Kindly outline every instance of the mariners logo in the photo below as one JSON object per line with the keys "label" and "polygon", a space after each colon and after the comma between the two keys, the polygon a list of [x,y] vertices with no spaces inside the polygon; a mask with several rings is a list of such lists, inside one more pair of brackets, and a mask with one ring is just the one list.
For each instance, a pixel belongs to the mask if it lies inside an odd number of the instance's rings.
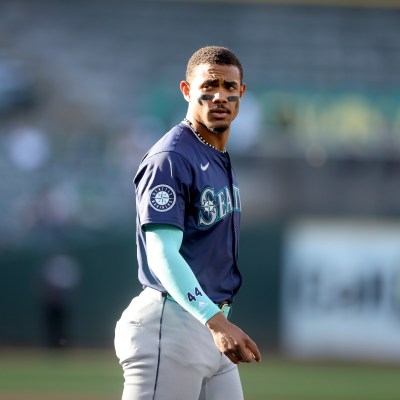
{"label": "mariners logo", "polygon": [[176,201],[176,195],[174,190],[170,186],[166,185],[156,185],[150,192],[150,206],[157,211],[161,212],[165,212],[171,209],[174,205]]}
{"label": "mariners logo", "polygon": [[198,223],[199,226],[210,226],[223,219],[233,212],[241,212],[241,206],[239,189],[236,185],[232,185],[232,193],[227,186],[217,192],[215,192],[214,188],[208,187],[203,189],[200,200],[201,208],[199,212]]}

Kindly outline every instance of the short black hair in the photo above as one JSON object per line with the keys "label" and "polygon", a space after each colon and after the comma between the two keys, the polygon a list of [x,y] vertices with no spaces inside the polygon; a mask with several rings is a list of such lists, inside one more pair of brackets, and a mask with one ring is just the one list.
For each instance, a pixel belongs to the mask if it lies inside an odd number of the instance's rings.
{"label": "short black hair", "polygon": [[241,63],[237,57],[232,51],[225,47],[219,46],[206,46],[196,51],[191,57],[188,62],[186,72],[186,81],[190,81],[191,78],[196,67],[202,64],[232,65],[236,66],[239,70],[240,74],[240,80],[242,83],[243,77],[243,69]]}

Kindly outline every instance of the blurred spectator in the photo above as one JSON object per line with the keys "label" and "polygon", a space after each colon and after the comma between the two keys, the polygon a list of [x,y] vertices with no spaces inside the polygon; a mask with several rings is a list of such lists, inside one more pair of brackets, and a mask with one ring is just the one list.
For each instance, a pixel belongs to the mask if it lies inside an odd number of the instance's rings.
{"label": "blurred spectator", "polygon": [[49,227],[53,227],[62,226],[70,222],[76,218],[80,206],[79,201],[79,195],[76,187],[73,181],[64,181],[53,185],[43,192],[36,205],[37,207],[37,223]]}
{"label": "blurred spectator", "polygon": [[71,310],[74,291],[79,284],[80,278],[80,274],[79,265],[71,256],[63,254],[58,254],[49,258],[45,264],[43,270],[43,283],[42,298],[45,322],[46,338],[46,343],[48,347],[64,347],[70,344],[71,338],[70,328],[71,318]]}
{"label": "blurred spectator", "polygon": [[4,114],[13,111],[18,108],[23,108],[33,105],[34,101],[34,93],[32,79],[29,75],[26,68],[21,61],[9,57],[6,51],[0,49],[0,114]]}
{"label": "blurred spectator", "polygon": [[164,129],[162,122],[159,118],[149,115],[144,115],[128,125],[127,129],[119,136],[114,146],[114,152],[113,156],[124,172],[125,171],[131,173],[136,170],[138,164],[145,154],[151,144],[157,138],[161,137],[161,133]]}
{"label": "blurred spectator", "polygon": [[9,157],[15,166],[22,170],[33,170],[39,168],[48,159],[50,151],[50,147],[47,136],[39,129],[32,127],[19,127],[10,133],[8,147]]}

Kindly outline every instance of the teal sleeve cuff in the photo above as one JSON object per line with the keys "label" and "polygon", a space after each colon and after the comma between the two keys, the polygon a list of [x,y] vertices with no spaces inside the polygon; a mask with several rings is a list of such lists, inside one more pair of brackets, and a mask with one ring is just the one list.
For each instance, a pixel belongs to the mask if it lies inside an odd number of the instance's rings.
{"label": "teal sleeve cuff", "polygon": [[179,250],[182,243],[183,233],[179,228],[171,225],[152,224],[145,227],[146,235],[147,257],[149,266],[173,299],[197,319],[204,324],[212,317],[220,311],[217,305],[211,301],[202,288],[190,267],[180,253]]}

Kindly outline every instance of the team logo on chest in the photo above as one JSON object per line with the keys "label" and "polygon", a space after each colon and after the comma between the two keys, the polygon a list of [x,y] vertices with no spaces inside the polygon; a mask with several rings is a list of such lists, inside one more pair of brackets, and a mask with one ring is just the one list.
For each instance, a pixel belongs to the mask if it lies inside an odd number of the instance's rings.
{"label": "team logo on chest", "polygon": [[227,186],[217,192],[215,192],[214,188],[206,187],[202,192],[200,198],[200,209],[198,219],[198,226],[210,226],[221,220],[234,211],[241,211],[240,194],[239,189],[236,185],[232,185],[232,193]]}
{"label": "team logo on chest", "polygon": [[150,203],[151,207],[157,211],[161,212],[165,212],[171,209],[174,205],[176,201],[176,195],[174,190],[170,186],[161,184],[154,187],[150,192]]}

